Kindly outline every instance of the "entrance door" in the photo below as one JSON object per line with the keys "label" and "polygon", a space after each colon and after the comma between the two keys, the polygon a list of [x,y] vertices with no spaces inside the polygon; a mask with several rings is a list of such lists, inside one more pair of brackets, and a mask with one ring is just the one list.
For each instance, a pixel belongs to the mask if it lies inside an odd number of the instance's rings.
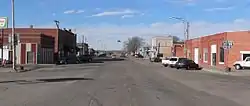
{"label": "entrance door", "polygon": [[211,58],[211,66],[216,66],[216,62],[217,64],[216,60],[217,62],[216,58],[217,60],[216,54],[217,56],[217,46],[215,45],[211,45],[211,56],[210,54]]}
{"label": "entrance door", "polygon": [[199,48],[195,48],[194,51],[194,61],[197,65],[199,62]]}
{"label": "entrance door", "polygon": [[212,53],[212,57],[211,55],[212,59],[212,66],[216,66],[216,53]]}
{"label": "entrance door", "polygon": [[33,64],[34,62],[34,53],[32,52],[27,52],[27,64]]}

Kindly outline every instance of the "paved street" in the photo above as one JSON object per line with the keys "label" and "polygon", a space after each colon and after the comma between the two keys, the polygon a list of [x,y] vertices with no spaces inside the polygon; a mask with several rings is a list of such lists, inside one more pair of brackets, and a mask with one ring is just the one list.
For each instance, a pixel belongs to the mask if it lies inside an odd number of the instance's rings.
{"label": "paved street", "polygon": [[229,76],[216,74],[181,71],[178,71],[174,69],[166,68],[156,64],[144,63],[140,60],[134,60],[127,59],[123,61],[109,61],[103,59],[94,63],[59,66],[56,66],[50,69],[33,71],[22,73],[0,73],[0,106],[249,106],[250,102],[249,100],[250,94],[250,78],[244,77]]}

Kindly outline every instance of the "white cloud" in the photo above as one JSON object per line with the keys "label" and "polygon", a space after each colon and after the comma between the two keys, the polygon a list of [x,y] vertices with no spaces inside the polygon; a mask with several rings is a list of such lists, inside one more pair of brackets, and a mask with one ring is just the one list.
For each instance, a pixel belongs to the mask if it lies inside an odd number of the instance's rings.
{"label": "white cloud", "polygon": [[133,15],[125,15],[121,16],[122,19],[127,18],[131,18],[135,16]]}
{"label": "white cloud", "polygon": [[229,7],[224,7],[210,8],[204,10],[208,12],[219,11],[226,11],[234,9],[236,7],[231,7],[233,6]]}
{"label": "white cloud", "polygon": [[74,12],[77,14],[82,13],[86,11],[83,10],[78,10]]}
{"label": "white cloud", "polygon": [[197,0],[164,0],[168,3],[175,4],[185,4],[191,6],[195,5],[196,1]]}
{"label": "white cloud", "polygon": [[121,15],[134,14],[138,13],[139,12],[134,10],[128,9],[123,9],[125,10],[115,11],[107,11],[99,13],[92,15],[92,17],[96,17],[107,16],[112,16]]}
{"label": "white cloud", "polygon": [[84,10],[68,10],[64,11],[64,14],[77,14],[85,12]]}
{"label": "white cloud", "polygon": [[[102,40],[107,46],[107,48],[112,49],[118,49],[120,48],[122,44],[121,45],[117,44],[116,40],[121,40],[123,41],[132,36],[139,36],[147,40],[148,40],[154,36],[170,35],[168,34],[179,36],[180,38],[184,38],[183,33],[184,29],[183,23],[175,23],[155,22],[156,23],[148,24],[140,24],[128,25],[106,24],[95,24],[97,25],[90,24],[86,25],[88,24],[81,25],[77,27],[66,27],[69,28],[76,29],[78,35],[85,35],[88,39],[89,44],[93,47],[96,48],[101,49],[100,45],[97,42],[97,40]],[[236,19],[232,21],[225,23],[215,23],[203,21],[195,21],[190,23],[190,38],[196,38],[194,37],[204,36],[217,33],[224,32],[226,32],[248,30],[250,29],[250,20],[244,19]],[[53,23],[49,25],[45,25],[42,27],[47,27],[49,26],[55,28],[57,28],[56,27]],[[34,25],[36,27],[40,27],[35,25]]]}
{"label": "white cloud", "polygon": [[52,16],[56,16],[56,13],[52,13]]}
{"label": "white cloud", "polygon": [[228,1],[229,0],[215,0],[215,2],[219,2],[220,3]]}
{"label": "white cloud", "polygon": [[75,12],[75,10],[68,10],[64,11],[64,14],[71,14]]}
{"label": "white cloud", "polygon": [[102,9],[100,8],[95,8],[96,11],[97,9],[97,11]]}
{"label": "white cloud", "polygon": [[[177,23],[173,24],[160,22],[156,22],[149,25],[144,24],[132,25],[121,25],[109,24],[89,25],[85,25],[81,27],[77,28],[77,30],[79,34],[83,34],[89,36],[89,41],[91,46],[98,47],[98,45],[94,44],[96,39],[101,39],[106,43],[107,43],[108,48],[118,48],[118,46],[114,44],[114,40],[125,40],[129,37],[134,36],[140,36],[148,40],[152,37],[154,36],[165,35],[169,35],[169,34],[178,36],[184,39],[183,34],[184,29],[183,23]],[[236,20],[226,23],[214,23],[202,21],[191,22],[190,27],[190,38],[193,38],[217,33],[222,32],[239,31],[246,30],[250,29],[250,25],[249,27],[250,22],[249,20],[241,19],[236,19]]]}

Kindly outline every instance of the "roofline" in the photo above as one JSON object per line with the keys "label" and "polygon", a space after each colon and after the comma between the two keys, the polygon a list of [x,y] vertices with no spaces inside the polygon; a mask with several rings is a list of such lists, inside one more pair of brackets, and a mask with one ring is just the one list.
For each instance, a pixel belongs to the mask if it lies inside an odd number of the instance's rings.
{"label": "roofline", "polygon": [[188,40],[192,40],[201,38],[211,36],[215,36],[219,34],[224,34],[231,33],[244,32],[250,32],[249,30],[246,30],[242,31],[228,31],[220,32],[212,34],[204,35],[205,36],[196,37]]}

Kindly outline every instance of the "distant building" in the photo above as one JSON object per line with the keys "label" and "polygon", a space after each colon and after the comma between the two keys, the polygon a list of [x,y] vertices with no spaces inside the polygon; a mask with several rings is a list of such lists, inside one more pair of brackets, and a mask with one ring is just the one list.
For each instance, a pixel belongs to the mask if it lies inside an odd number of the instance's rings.
{"label": "distant building", "polygon": [[162,53],[164,57],[168,56],[172,56],[173,39],[173,37],[171,36],[157,36],[152,38],[151,47],[151,57],[156,57],[158,53],[159,54],[160,53],[161,55]]}
{"label": "distant building", "polygon": [[184,49],[184,42],[174,42],[172,49],[173,56],[180,57],[185,57],[185,55],[184,52],[185,54]]}
{"label": "distant building", "polygon": [[78,56],[81,55],[89,54],[89,45],[86,43],[77,43],[77,48],[78,46],[79,50],[77,54]]}

